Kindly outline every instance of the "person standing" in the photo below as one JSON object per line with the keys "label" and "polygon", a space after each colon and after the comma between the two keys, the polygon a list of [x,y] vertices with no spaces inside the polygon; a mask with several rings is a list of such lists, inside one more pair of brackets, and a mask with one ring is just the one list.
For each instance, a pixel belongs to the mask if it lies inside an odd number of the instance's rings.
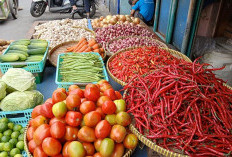
{"label": "person standing", "polygon": [[153,17],[155,8],[154,0],[132,0],[131,3],[131,4],[135,6],[133,6],[131,12],[131,16],[137,17],[139,18],[145,23],[150,25],[151,21],[153,21]]}
{"label": "person standing", "polygon": [[84,0],[84,6],[87,17],[88,20],[90,17],[90,6],[91,8],[90,0]]}

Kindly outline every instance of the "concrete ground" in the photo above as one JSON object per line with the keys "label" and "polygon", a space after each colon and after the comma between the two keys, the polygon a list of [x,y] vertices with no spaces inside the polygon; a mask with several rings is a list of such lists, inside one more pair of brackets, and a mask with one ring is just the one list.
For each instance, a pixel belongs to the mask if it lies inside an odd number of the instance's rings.
{"label": "concrete ground", "polygon": [[[56,20],[58,19],[71,18],[71,16],[70,14],[50,13],[47,8],[46,12],[45,12],[41,17],[35,18],[31,16],[30,11],[31,1],[25,0],[19,0],[19,6],[24,9],[18,12],[18,19],[14,20],[12,16],[10,15],[6,21],[0,21],[0,39],[11,40],[16,40],[24,38],[26,38],[27,33],[32,26],[32,24],[36,21]],[[93,18],[99,17],[101,16],[105,16],[109,14],[110,14],[108,9],[103,5],[99,5],[101,6],[97,6],[97,11],[94,17]],[[77,14],[75,14],[75,18],[77,19],[81,19],[81,17]]]}

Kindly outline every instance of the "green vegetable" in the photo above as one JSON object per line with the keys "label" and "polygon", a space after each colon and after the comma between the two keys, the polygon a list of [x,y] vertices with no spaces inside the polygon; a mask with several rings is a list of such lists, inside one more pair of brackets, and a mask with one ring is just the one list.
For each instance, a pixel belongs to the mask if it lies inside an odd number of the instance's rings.
{"label": "green vegetable", "polygon": [[86,54],[82,54],[78,53],[77,54],[73,54],[71,55],[67,54],[61,57],[63,60],[61,63],[60,69],[60,73],[62,76],[61,80],[63,81],[61,82],[79,82],[83,83],[83,82],[87,83],[92,82],[96,82],[104,78],[103,71],[103,65],[101,61],[99,60],[99,56],[95,54],[89,54],[91,53]]}
{"label": "green vegetable", "polygon": [[6,54],[17,53],[18,54],[19,53],[24,55],[28,57],[29,56],[27,52],[28,51],[15,50],[9,50],[9,52],[8,50]]}
{"label": "green vegetable", "polygon": [[10,55],[18,55],[19,57],[20,62],[21,61],[25,61],[27,58],[28,57],[24,54],[20,53],[10,53]]}
{"label": "green vegetable", "polygon": [[18,40],[11,43],[11,45],[29,45],[30,44],[30,40],[28,39],[20,39],[22,40]]}
{"label": "green vegetable", "polygon": [[6,96],[2,101],[0,105],[0,108],[4,111],[10,111],[23,110],[35,107],[37,105],[41,104],[43,101],[43,95],[39,92],[35,90],[31,91],[26,91],[22,92],[18,91],[12,93]]}
{"label": "green vegetable", "polygon": [[26,47],[28,46],[22,45],[13,45],[9,47],[9,50],[16,50],[25,51],[26,52],[28,48]]}
{"label": "green vegetable", "polygon": [[[2,79],[7,85],[8,86],[16,90],[21,91],[25,91],[34,86],[35,80],[35,78],[32,73],[26,71],[26,70],[18,68],[11,68],[3,75]],[[8,89],[7,90],[8,92]]]}
{"label": "green vegetable", "polygon": [[28,49],[27,53],[30,55],[33,55],[44,54],[46,50],[46,48],[39,48],[35,49]]}
{"label": "green vegetable", "polygon": [[7,87],[5,83],[4,82],[0,80],[0,99],[1,101],[4,97],[5,99],[6,93],[6,87]]}
{"label": "green vegetable", "polygon": [[19,60],[19,56],[18,55],[10,54],[6,54],[4,55],[0,55],[0,60],[3,62],[14,62]]}

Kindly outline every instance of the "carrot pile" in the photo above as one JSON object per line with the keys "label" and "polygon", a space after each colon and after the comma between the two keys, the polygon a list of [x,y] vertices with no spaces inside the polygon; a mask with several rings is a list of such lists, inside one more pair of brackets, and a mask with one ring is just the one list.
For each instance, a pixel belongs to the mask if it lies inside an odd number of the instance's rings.
{"label": "carrot pile", "polygon": [[91,38],[88,42],[87,39],[83,37],[77,44],[77,45],[67,48],[66,52],[95,52],[99,53],[103,58],[104,56],[104,49],[101,47],[102,46],[98,44],[95,39]]}
{"label": "carrot pile", "polygon": [[164,148],[176,152],[186,154],[190,156],[231,156],[232,150],[232,90],[223,85],[224,81],[215,77],[213,71],[221,69],[207,69],[208,64],[200,64],[195,61],[192,63],[182,62],[177,64],[163,65],[161,66],[151,73],[142,76],[138,75],[134,76],[124,88],[128,92],[124,97],[127,104],[128,112],[134,116],[135,122],[135,126],[139,131],[142,134]]}

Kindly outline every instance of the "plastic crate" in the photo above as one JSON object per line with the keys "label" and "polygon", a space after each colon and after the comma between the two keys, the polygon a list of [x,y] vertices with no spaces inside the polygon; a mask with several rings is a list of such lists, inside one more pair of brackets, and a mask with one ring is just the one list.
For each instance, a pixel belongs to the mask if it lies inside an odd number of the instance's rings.
{"label": "plastic crate", "polygon": [[[43,71],[45,64],[47,60],[47,58],[49,47],[49,40],[48,42],[47,40],[48,44],[45,54],[44,52],[44,56],[42,60],[38,62],[9,62],[5,63],[4,61],[4,63],[0,62],[0,67],[1,71],[3,74],[7,72],[8,70],[9,69],[14,67],[12,66],[19,66],[17,65],[27,66],[22,68],[29,72],[34,73],[38,73]],[[12,45],[10,44],[6,50],[3,54],[6,54],[8,52],[9,48]]]}
{"label": "plastic crate", "polygon": [[[19,124],[23,126],[24,127],[26,127],[31,117],[31,113],[33,109],[26,109],[28,110],[18,111],[5,112],[1,111],[0,114],[0,118],[4,118],[5,117],[7,118],[12,122],[16,124]],[[22,153],[23,157],[27,157],[27,155],[26,151],[23,151]]]}
{"label": "plastic crate", "polygon": [[[96,84],[97,82],[80,83],[76,82],[62,82],[61,80],[62,74],[61,76],[59,68],[62,63],[63,60],[62,60],[61,56],[63,56],[67,54],[71,55],[74,53],[62,53],[64,54],[60,54],[58,57],[57,63],[56,76],[56,81],[55,81],[58,86],[58,88],[66,88],[64,89],[68,90],[69,86],[75,84],[81,87],[85,86],[90,83]],[[89,54],[87,53],[95,54],[99,56],[99,60],[100,60],[103,66],[103,72],[104,78],[102,78],[108,81],[109,81],[108,75],[105,67],[104,64],[102,57],[97,53],[93,52],[84,52],[81,54]]]}

